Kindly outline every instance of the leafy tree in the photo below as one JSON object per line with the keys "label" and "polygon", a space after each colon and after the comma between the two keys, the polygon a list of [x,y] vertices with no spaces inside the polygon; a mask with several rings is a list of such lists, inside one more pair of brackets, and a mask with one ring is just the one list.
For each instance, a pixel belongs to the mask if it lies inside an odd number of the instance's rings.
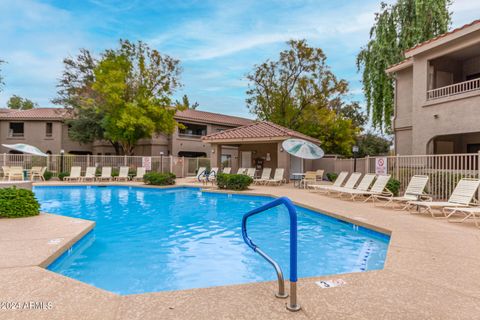
{"label": "leafy tree", "polygon": [[198,108],[199,104],[198,102],[193,102],[195,103],[191,104],[187,95],[186,94],[182,96],[182,101],[180,101],[176,100],[176,106],[182,109],[194,109],[194,110]]}
{"label": "leafy tree", "polygon": [[447,31],[451,20],[451,15],[449,11],[451,0],[398,0],[393,6],[382,2],[380,10],[375,16],[375,23],[370,31],[370,40],[357,56],[357,69],[362,72],[363,91],[366,99],[367,111],[374,127],[390,132],[391,128],[391,120],[393,113],[394,86],[392,77],[386,74],[385,70],[390,66],[403,60],[405,50],[419,43],[430,39]]}
{"label": "leafy tree", "polygon": [[359,148],[358,157],[364,157],[368,155],[370,156],[385,155],[389,152],[392,144],[391,140],[387,139],[383,137],[370,132],[368,132],[358,137],[357,142]]}
{"label": "leafy tree", "polygon": [[[255,67],[254,71],[246,76],[250,82],[246,102],[251,112],[257,115],[258,119],[270,121],[320,139],[326,152],[334,152],[349,155],[351,147],[355,142],[355,138],[365,121],[361,120],[358,103],[349,104],[345,103],[345,98],[348,93],[348,83],[342,79],[338,80],[326,64],[326,57],[321,49],[310,47],[305,40],[292,40],[287,43],[289,48],[281,52],[278,60],[274,61],[269,60]],[[353,114],[355,119],[349,118]]]}
{"label": "leafy tree", "polygon": [[121,40],[119,49],[104,51],[99,59],[95,59],[88,50],[82,50],[75,59],[64,59],[65,69],[59,85],[59,97],[54,101],[74,110],[75,116],[69,123],[71,127],[70,134],[72,138],[82,142],[90,142],[97,139],[106,139],[125,154],[132,155],[136,144],[141,138],[149,138],[155,133],[171,133],[177,124],[173,117],[175,113],[182,106],[170,107],[173,105],[171,97],[175,89],[180,86],[178,78],[180,71],[179,62],[168,56],[162,56],[158,51],[150,49],[144,42],[133,43]]}
{"label": "leafy tree", "polygon": [[38,104],[26,98],[23,98],[17,95],[13,95],[7,102],[7,106],[9,109],[22,110],[27,110],[32,109],[39,106],[38,105]]}

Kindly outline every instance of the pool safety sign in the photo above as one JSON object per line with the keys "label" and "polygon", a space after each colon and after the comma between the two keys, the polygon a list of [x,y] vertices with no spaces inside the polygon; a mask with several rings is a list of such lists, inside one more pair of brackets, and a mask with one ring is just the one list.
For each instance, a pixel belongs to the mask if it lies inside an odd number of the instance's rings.
{"label": "pool safety sign", "polygon": [[144,170],[150,171],[152,166],[152,158],[150,157],[142,157],[142,167],[146,169]]}
{"label": "pool safety sign", "polygon": [[328,288],[337,287],[345,285],[347,282],[342,279],[333,279],[329,280],[325,280],[317,281],[315,282],[321,289]]}
{"label": "pool safety sign", "polygon": [[378,174],[383,174],[381,175],[387,174],[387,157],[379,157],[375,158],[375,173]]}

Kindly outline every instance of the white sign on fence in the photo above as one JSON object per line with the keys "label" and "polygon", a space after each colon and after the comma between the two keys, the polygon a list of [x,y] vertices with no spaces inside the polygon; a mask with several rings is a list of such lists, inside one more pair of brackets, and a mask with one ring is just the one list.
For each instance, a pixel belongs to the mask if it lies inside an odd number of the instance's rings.
{"label": "white sign on fence", "polygon": [[142,167],[146,169],[144,170],[150,171],[152,166],[152,158],[150,157],[142,157]]}
{"label": "white sign on fence", "polygon": [[375,173],[378,174],[387,174],[387,157],[377,157],[375,160]]}

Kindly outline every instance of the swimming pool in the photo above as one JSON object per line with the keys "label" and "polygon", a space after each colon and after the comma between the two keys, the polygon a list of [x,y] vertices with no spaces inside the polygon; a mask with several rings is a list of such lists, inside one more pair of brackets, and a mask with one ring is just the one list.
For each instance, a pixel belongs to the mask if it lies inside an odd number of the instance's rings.
{"label": "swimming pool", "polygon": [[[66,186],[62,187],[35,187],[34,191],[41,205],[42,211],[96,221],[96,227],[72,248],[51,264],[48,269],[64,275],[119,294],[130,294],[170,290],[175,290],[275,280],[275,272],[269,264],[244,244],[241,234],[241,219],[244,213],[272,200],[268,197],[211,193],[192,188],[155,189],[151,188],[116,186],[106,187],[84,186]],[[298,206],[298,277],[306,277],[381,269],[384,263],[389,240],[388,236],[323,215]],[[284,273],[288,275],[289,243],[289,220],[287,210],[281,206],[249,219],[249,236],[266,252],[279,262]]]}

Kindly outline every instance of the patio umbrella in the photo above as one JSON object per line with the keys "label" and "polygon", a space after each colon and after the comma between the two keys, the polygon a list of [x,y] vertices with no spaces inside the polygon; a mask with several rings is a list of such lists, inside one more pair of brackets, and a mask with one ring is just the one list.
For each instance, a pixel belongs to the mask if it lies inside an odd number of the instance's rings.
{"label": "patio umbrella", "polygon": [[318,159],[324,157],[324,151],[318,146],[308,141],[300,139],[287,139],[282,144],[283,149],[290,154],[303,159]]}
{"label": "patio umbrella", "polygon": [[29,154],[40,156],[44,156],[44,157],[48,156],[48,155],[44,153],[39,149],[36,147],[26,144],[2,144],[2,146],[3,146],[10,149]]}

